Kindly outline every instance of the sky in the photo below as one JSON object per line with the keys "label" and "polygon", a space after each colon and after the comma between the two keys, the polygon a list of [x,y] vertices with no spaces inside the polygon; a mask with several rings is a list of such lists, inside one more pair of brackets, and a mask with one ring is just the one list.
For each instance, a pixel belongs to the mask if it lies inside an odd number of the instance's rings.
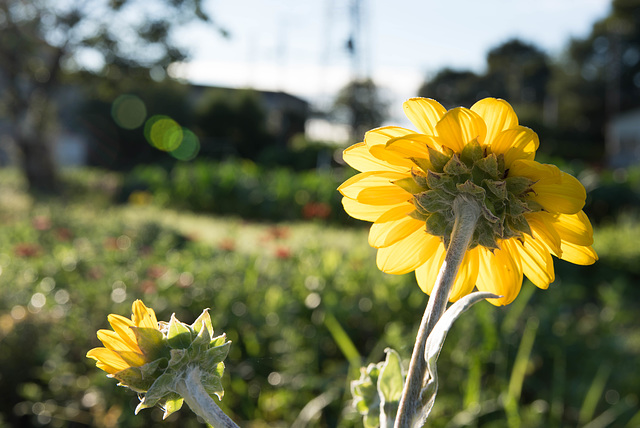
{"label": "sky", "polygon": [[609,0],[360,0],[355,46],[358,60],[354,62],[345,46],[353,31],[352,13],[354,0],[207,0],[205,6],[215,23],[228,30],[231,37],[224,38],[210,28],[202,25],[190,26],[179,33],[179,40],[190,47],[191,58],[189,62],[174,68],[173,72],[193,83],[218,86],[247,87],[264,90],[283,91],[302,97],[318,107],[327,107],[339,89],[354,76],[370,76],[383,89],[385,96],[392,104],[391,117],[401,113],[401,101],[414,95],[423,81],[445,67],[483,72],[487,51],[514,37],[536,45],[554,57],[559,56],[566,47],[571,37],[586,37],[595,21],[604,17],[610,9]]}

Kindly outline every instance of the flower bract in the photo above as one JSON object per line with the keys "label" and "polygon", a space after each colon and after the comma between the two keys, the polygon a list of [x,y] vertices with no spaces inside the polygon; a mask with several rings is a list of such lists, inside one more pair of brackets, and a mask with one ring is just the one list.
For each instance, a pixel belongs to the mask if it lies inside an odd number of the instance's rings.
{"label": "flower bract", "polygon": [[496,305],[509,304],[518,295],[525,275],[538,287],[546,289],[555,277],[552,256],[577,264],[586,265],[595,262],[597,256],[592,247],[593,231],[590,222],[582,210],[586,197],[585,189],[579,181],[555,166],[534,161],[539,142],[536,132],[518,124],[517,116],[507,101],[491,98],[480,100],[470,108],[457,107],[448,111],[434,99],[414,98],[404,102],[404,112],[417,130],[393,126],[382,127],[367,132],[363,141],[344,150],[344,160],[359,173],[339,186],[345,210],[353,217],[373,223],[369,233],[369,244],[377,249],[377,265],[384,272],[400,275],[414,270],[419,285],[426,294],[431,293],[444,258],[455,219],[452,204],[457,195],[472,199],[481,207],[482,213],[450,295],[450,300],[454,302],[477,288],[503,297],[489,301]]}
{"label": "flower bract", "polygon": [[87,357],[96,360],[96,366],[105,371],[122,385],[141,393],[141,401],[135,412],[161,403],[165,411],[165,417],[181,408],[183,400],[178,393],[177,383],[183,381],[191,369],[198,369],[201,374],[199,381],[210,396],[216,395],[221,399],[224,393],[221,381],[225,366],[223,361],[227,356],[231,343],[224,334],[214,337],[214,332],[208,310],[204,310],[200,316],[190,325],[180,322],[173,314],[169,322],[158,322],[154,310],[145,306],[139,299],[132,304],[132,318],[128,319],[116,314],[109,314],[108,319],[113,330],[99,330],[97,335],[105,347],[95,348],[87,352]]}

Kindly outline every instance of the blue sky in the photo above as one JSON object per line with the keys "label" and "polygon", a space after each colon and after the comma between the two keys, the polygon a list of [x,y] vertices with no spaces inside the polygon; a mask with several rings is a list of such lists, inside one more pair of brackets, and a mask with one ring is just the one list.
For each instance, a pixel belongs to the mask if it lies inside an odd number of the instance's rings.
{"label": "blue sky", "polygon": [[[357,73],[371,75],[393,103],[414,95],[423,79],[446,66],[483,71],[487,50],[513,37],[537,44],[553,56],[559,55],[571,37],[583,37],[588,34],[593,23],[606,15],[610,7],[610,0],[361,0],[360,48],[361,52]],[[328,104],[339,88],[345,84],[354,73],[354,68],[345,46],[351,32],[350,8],[353,0],[209,0],[205,6],[215,21],[230,31],[232,38],[226,39],[198,25],[181,31],[181,40],[191,48],[192,60],[175,70],[193,83],[285,91],[301,96],[319,105]]]}

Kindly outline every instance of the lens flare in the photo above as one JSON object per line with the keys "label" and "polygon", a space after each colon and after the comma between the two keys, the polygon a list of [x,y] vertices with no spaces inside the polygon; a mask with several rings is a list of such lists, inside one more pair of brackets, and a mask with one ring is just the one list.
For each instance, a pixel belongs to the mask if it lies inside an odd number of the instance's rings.
{"label": "lens flare", "polygon": [[147,114],[146,106],[140,98],[134,95],[124,94],[115,99],[112,104],[111,115],[115,122],[122,128],[130,130],[140,127],[145,121]]}

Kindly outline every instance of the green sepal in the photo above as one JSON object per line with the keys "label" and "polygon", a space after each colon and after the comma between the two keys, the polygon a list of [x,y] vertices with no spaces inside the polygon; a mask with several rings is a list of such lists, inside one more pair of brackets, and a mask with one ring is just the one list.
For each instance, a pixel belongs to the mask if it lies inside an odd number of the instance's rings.
{"label": "green sepal", "polygon": [[[391,182],[395,185],[412,194],[416,194],[424,191],[426,189],[419,185],[413,177],[408,177],[401,179]],[[426,177],[425,182],[426,184]]]}
{"label": "green sepal", "polygon": [[119,385],[125,386],[137,392],[144,392],[148,390],[153,383],[159,369],[166,367],[167,361],[166,359],[162,358],[143,365],[139,367],[130,367],[109,376],[114,378],[119,381]]}
{"label": "green sepal", "polygon": [[512,216],[507,219],[508,225],[514,230],[521,233],[525,233],[532,236],[532,232],[529,224],[523,214],[518,216]]}
{"label": "green sepal", "polygon": [[216,395],[220,401],[224,395],[224,389],[222,385],[221,376],[224,369],[224,363],[219,363],[218,366],[221,366],[213,372],[201,372],[201,382],[204,388],[209,395],[210,396]]}
{"label": "green sepal", "polygon": [[426,212],[417,206],[416,209],[408,214],[410,217],[414,219],[419,221],[426,222],[427,218],[429,217],[430,213]]}
{"label": "green sepal", "polygon": [[201,331],[204,327],[208,332],[209,337],[213,337],[214,331],[208,309],[205,309],[197,319],[193,323],[191,326],[192,330],[199,335]]}
{"label": "green sepal", "polygon": [[[228,342],[227,341],[226,338],[226,334],[224,334],[212,339],[210,343],[210,347],[215,347],[223,345]],[[229,344],[232,342],[228,341]]]}
{"label": "green sepal", "polygon": [[184,400],[183,398],[176,394],[170,394],[174,396],[167,399],[163,405],[164,412],[163,416],[163,420],[165,419],[173,413],[181,409],[183,404]]}
{"label": "green sepal", "polygon": [[219,346],[212,347],[205,352],[203,359],[203,370],[210,371],[214,370],[216,364],[223,361],[227,356],[229,352],[231,343],[230,341],[226,341],[226,342]]}
{"label": "green sepal", "polygon": [[132,326],[131,329],[136,337],[136,341],[145,356],[145,359],[151,361],[163,357],[168,357],[168,354],[163,334],[160,330],[153,328],[138,327]]}
{"label": "green sepal", "polygon": [[478,245],[484,246],[490,250],[498,249],[500,248],[498,244],[495,236],[496,234],[493,227],[488,224],[484,222],[478,222],[475,233],[474,238]]}
{"label": "green sepal", "polygon": [[411,173],[411,175],[413,179],[418,186],[422,188],[422,190],[428,190],[429,188],[427,180],[427,175],[423,172],[414,168],[412,168]]}
{"label": "green sepal", "polygon": [[423,171],[425,172],[433,170],[434,168],[432,164],[428,159],[411,157],[410,160]]}
{"label": "green sepal", "polygon": [[492,180],[486,179],[482,181],[483,187],[500,199],[506,199],[508,195],[507,189],[506,185],[504,181],[496,180]]}
{"label": "green sepal", "polygon": [[430,189],[439,189],[443,190],[453,196],[457,195],[456,183],[455,179],[443,173],[436,173],[430,170],[427,174],[427,184]]}
{"label": "green sepal", "polygon": [[479,203],[482,215],[488,222],[496,224],[501,219],[496,215],[494,206],[493,205],[490,200],[485,200],[484,203],[480,204]]}
{"label": "green sepal", "polygon": [[452,155],[447,155],[440,152],[427,146],[429,153],[429,159],[432,165],[433,169],[436,172],[442,173],[444,171],[444,167],[450,159]]}
{"label": "green sepal", "polygon": [[470,168],[474,165],[473,164],[482,158],[484,154],[483,150],[476,138],[472,141],[466,144],[463,149],[460,155],[460,159]]}
{"label": "green sepal", "polygon": [[470,169],[460,160],[457,154],[454,154],[450,159],[445,165],[442,172],[453,175],[458,176],[470,173]]}
{"label": "green sepal", "polygon": [[518,198],[513,197],[508,199],[508,211],[511,216],[518,216],[528,212],[533,211],[529,207],[527,203],[523,201]]}
{"label": "green sepal", "polygon": [[438,190],[431,190],[420,193],[414,196],[416,203],[423,210],[429,213],[432,213],[451,209],[451,203],[443,192]]}
{"label": "green sepal", "polygon": [[175,385],[178,380],[178,376],[173,372],[168,370],[157,378],[145,394],[143,399],[136,409],[136,415],[141,409],[154,406],[167,395],[175,391]]}
{"label": "green sepal", "polygon": [[434,236],[439,236],[445,238],[445,243],[447,240],[447,230],[452,227],[451,223],[445,215],[441,213],[437,212],[428,217],[426,224],[426,231],[430,234]]}
{"label": "green sepal", "polygon": [[457,184],[457,188],[460,192],[465,193],[477,198],[481,201],[483,201],[486,193],[485,189],[475,184],[470,180],[468,180],[463,183]]}
{"label": "green sepal", "polygon": [[475,162],[474,166],[475,166],[485,172],[490,177],[495,180],[500,179],[500,171],[499,171],[497,158],[495,154],[491,154]]}
{"label": "green sepal", "polygon": [[515,176],[513,177],[507,177],[505,180],[508,192],[518,196],[531,190],[531,188],[534,183],[534,181],[528,178],[520,176]]}
{"label": "green sepal", "polygon": [[185,349],[191,345],[192,339],[191,331],[188,326],[181,322],[176,319],[175,314],[172,314],[171,319],[169,323],[167,337],[168,342],[170,347],[176,349]]}

